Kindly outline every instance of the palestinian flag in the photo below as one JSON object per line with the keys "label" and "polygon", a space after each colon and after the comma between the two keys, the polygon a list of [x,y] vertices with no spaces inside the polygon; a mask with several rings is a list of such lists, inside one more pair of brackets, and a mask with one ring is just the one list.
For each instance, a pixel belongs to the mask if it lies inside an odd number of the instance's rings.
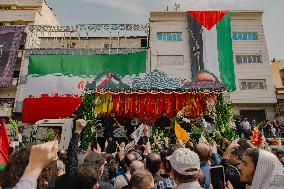
{"label": "palestinian flag", "polygon": [[87,84],[92,84],[96,77],[106,72],[110,72],[114,74],[108,74],[104,77],[100,77],[101,81],[96,82],[98,88],[103,85],[107,86],[106,82],[111,82],[115,84],[114,73],[122,77],[129,75],[144,73],[146,72],[146,51],[136,53],[113,55],[31,55],[29,59],[27,82],[23,92],[21,92],[22,96],[18,99],[23,100],[22,119],[23,123],[34,123],[39,120],[44,119],[53,119],[70,117],[82,101],[80,97]]}
{"label": "palestinian flag", "polygon": [[10,141],[7,134],[6,127],[4,119],[3,119],[1,123],[0,132],[0,171],[4,169],[4,168],[8,162],[8,153],[10,145]]}
{"label": "palestinian flag", "polygon": [[234,91],[236,89],[235,80],[234,68],[232,43],[231,32],[230,13],[227,11],[188,11],[188,19],[190,39],[190,47],[191,51],[190,53],[192,64],[191,68],[192,74],[192,78],[195,80],[216,80],[222,82],[230,91]]}

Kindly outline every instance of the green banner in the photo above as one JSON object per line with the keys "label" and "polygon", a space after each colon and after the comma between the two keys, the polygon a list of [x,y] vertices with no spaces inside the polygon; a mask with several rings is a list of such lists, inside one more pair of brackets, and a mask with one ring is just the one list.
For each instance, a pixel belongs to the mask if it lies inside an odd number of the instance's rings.
{"label": "green banner", "polygon": [[58,74],[68,76],[83,76],[81,75],[94,76],[109,71],[117,74],[121,76],[137,74],[141,73],[145,73],[146,71],[147,52],[145,51],[129,54],[102,55],[31,55],[29,61],[28,75],[35,75],[42,76],[50,74]]}
{"label": "green banner", "polygon": [[234,65],[233,54],[232,42],[231,35],[230,13],[227,13],[223,18],[217,25],[218,54],[219,64],[219,69],[222,82],[227,86],[230,91],[234,91],[236,90],[235,77]]}

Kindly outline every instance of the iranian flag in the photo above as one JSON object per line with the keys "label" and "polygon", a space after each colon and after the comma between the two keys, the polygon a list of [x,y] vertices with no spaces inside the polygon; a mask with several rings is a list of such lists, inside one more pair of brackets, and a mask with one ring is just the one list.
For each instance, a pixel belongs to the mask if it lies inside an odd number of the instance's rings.
{"label": "iranian flag", "polygon": [[[234,91],[236,89],[234,68],[233,53],[231,33],[231,24],[230,13],[227,11],[188,11],[188,20],[190,39],[190,46],[191,50],[190,54],[192,63],[191,68],[192,74],[192,78],[196,80],[202,80],[200,73],[203,72],[203,79],[206,80],[209,78],[210,81],[210,76],[214,75],[216,79],[224,84],[230,91]],[[204,72],[209,74],[207,76]]]}
{"label": "iranian flag", "polygon": [[110,72],[118,75],[122,77],[130,75],[136,75],[146,72],[146,51],[139,52],[130,54],[102,55],[32,55],[29,57],[29,61],[27,81],[23,91],[19,99],[23,101],[22,114],[22,121],[25,123],[34,123],[39,120],[44,119],[53,119],[70,117],[80,104],[82,102],[81,95],[87,84],[92,84],[98,75],[99,77],[95,83],[97,87],[104,85],[111,80],[116,85],[116,81]]}

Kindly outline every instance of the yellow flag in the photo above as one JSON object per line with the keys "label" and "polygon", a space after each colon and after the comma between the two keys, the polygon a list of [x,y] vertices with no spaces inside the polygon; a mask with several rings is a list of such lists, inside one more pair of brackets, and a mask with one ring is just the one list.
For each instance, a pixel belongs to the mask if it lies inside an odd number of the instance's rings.
{"label": "yellow flag", "polygon": [[188,142],[190,138],[188,134],[186,132],[180,125],[176,123],[175,126],[175,132],[177,139],[178,140],[182,142],[182,143],[186,143]]}

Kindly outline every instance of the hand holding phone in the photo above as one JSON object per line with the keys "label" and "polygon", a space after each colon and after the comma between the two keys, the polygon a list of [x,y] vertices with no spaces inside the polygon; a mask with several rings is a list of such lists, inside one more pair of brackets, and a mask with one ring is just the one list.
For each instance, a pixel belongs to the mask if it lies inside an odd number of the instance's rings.
{"label": "hand holding phone", "polygon": [[224,167],[222,166],[214,166],[216,167],[212,167],[210,168],[211,180],[211,184],[212,184],[214,189],[216,188],[217,189],[225,189],[226,183],[225,185],[225,180]]}

